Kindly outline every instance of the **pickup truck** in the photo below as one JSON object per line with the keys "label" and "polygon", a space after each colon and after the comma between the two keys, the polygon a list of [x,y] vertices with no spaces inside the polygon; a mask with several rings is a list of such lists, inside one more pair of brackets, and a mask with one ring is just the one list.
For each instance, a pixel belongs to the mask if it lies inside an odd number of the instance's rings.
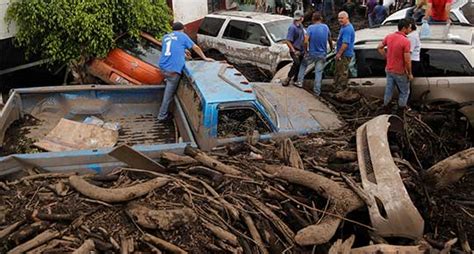
{"label": "pickup truck", "polygon": [[[13,90],[5,106],[0,113],[0,143],[4,144],[6,136],[21,135],[11,131],[15,128],[32,140],[37,140],[43,137],[54,128],[61,118],[80,121],[89,116],[96,116],[106,121],[117,122],[121,125],[117,144],[128,144],[151,158],[157,158],[161,152],[168,151],[182,154],[187,144],[207,151],[227,143],[246,141],[249,136],[258,139],[268,139],[284,136],[307,134],[341,127],[343,123],[329,107],[304,90],[294,87],[284,87],[269,83],[249,83],[246,78],[232,66],[222,62],[189,61],[187,65],[171,109],[174,115],[174,123],[159,123],[156,118],[164,90],[164,86],[103,86],[97,85],[30,88]],[[49,171],[82,170],[100,172],[112,169],[123,164],[108,155],[112,148],[102,149],[8,155],[0,158],[0,175],[18,171],[26,164],[35,165]],[[36,120],[27,126],[19,120],[28,115],[33,116]]]}

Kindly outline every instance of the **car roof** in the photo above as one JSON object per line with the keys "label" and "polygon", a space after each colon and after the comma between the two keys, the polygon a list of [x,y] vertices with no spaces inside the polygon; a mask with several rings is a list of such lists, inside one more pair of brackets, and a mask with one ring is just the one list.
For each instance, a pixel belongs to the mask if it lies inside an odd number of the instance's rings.
{"label": "car roof", "polygon": [[[407,11],[413,7],[408,7],[395,12],[387,17],[382,23],[383,24],[387,23],[387,22],[395,20],[399,20],[406,17]],[[451,9],[451,13],[468,3],[468,0],[457,0],[452,4]]]}
{"label": "car roof", "polygon": [[256,96],[251,84],[248,81],[242,74],[230,65],[226,63],[217,61],[213,62],[209,62],[199,60],[195,61],[190,61],[186,62],[185,72],[194,82],[197,91],[206,103],[218,103],[225,102],[248,101],[256,100]]}
{"label": "car roof", "polygon": [[236,11],[224,11],[220,12],[216,12],[212,14],[207,15],[206,17],[235,17],[245,19],[250,19],[254,21],[264,23],[282,20],[286,20],[291,19],[290,17],[282,15],[270,14],[258,12]]}
{"label": "car roof", "polygon": [[[359,44],[365,41],[370,41],[383,40],[384,37],[389,34],[397,31],[397,25],[392,25],[390,26],[383,26],[375,28],[369,28],[356,31],[355,39],[355,43]],[[451,25],[449,31],[449,37],[455,39],[462,44],[466,44],[473,45],[474,27],[468,26],[455,25]],[[445,33],[446,25],[441,24],[439,25],[430,25],[431,37],[425,41],[433,41],[439,39],[441,43]],[[421,28],[421,26],[418,26],[418,32]]]}

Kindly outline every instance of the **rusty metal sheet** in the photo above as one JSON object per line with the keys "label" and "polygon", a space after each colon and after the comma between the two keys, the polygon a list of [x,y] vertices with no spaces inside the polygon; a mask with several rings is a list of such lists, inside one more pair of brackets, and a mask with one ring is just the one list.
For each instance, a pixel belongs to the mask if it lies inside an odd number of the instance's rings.
{"label": "rusty metal sheet", "polygon": [[134,149],[127,145],[120,145],[108,153],[111,156],[122,162],[126,163],[130,167],[138,169],[142,169],[159,172],[164,173],[166,172],[166,168],[162,165],[148,157],[144,154]]}
{"label": "rusty metal sheet", "polygon": [[378,234],[385,237],[405,237],[413,239],[418,239],[422,237],[424,226],[424,221],[416,208],[413,204],[404,185],[397,166],[394,161],[389,148],[388,135],[388,131],[401,131],[403,124],[398,117],[387,115],[381,115],[367,122],[358,128],[357,133],[357,148],[359,167],[361,175],[363,189],[368,193],[370,202],[369,213],[372,224]]}
{"label": "rusty metal sheet", "polygon": [[118,137],[118,132],[114,130],[104,128],[94,125],[73,121],[63,118],[62,118],[56,126],[45,137],[34,143],[35,146],[53,152],[80,150],[112,147],[117,143]]}

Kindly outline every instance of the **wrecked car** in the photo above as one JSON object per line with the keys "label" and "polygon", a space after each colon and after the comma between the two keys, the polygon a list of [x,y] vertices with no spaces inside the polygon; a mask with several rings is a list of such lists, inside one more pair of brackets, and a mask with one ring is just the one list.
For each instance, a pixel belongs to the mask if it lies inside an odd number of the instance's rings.
{"label": "wrecked car", "polygon": [[[445,35],[445,25],[430,25],[432,37],[425,39],[421,39],[421,69],[414,72],[414,79],[411,83],[411,90],[410,101],[416,101],[429,104],[454,103],[458,106],[460,112],[465,115],[474,127],[474,93],[472,89],[474,70],[474,54],[473,41],[474,27],[451,25],[449,32]],[[383,98],[386,83],[385,60],[377,51],[377,45],[386,35],[397,30],[396,26],[384,26],[379,28],[356,30],[355,47],[355,57],[350,65],[349,78],[349,87],[357,89],[365,95]],[[331,86],[333,82],[334,68],[334,55],[328,55],[323,75],[322,86],[323,90]],[[281,69],[274,77],[272,83],[285,78],[291,66],[289,65]],[[314,79],[314,66],[310,66],[306,71],[305,81],[313,85]]]}
{"label": "wrecked car", "polygon": [[197,41],[199,45],[209,56],[220,58],[224,57],[233,64],[247,64],[254,65],[273,74],[288,63],[292,62],[288,48],[285,43],[288,28],[294,21],[289,17],[255,12],[227,11],[206,15],[197,33]]}
{"label": "wrecked car", "polygon": [[317,132],[324,130],[337,129],[343,125],[337,114],[328,106],[304,90],[293,87],[284,87],[270,83],[249,83],[245,77],[231,65],[219,62],[204,63],[203,61],[193,61],[187,63],[186,74],[178,87],[177,96],[189,121],[199,147],[206,150],[229,143],[247,140],[247,136],[252,136],[256,133],[256,139],[268,139],[278,136],[285,136],[298,135]]}
{"label": "wrecked car", "polygon": [[[52,137],[48,136],[63,119],[81,122],[92,116],[107,122],[117,123],[119,127],[117,145],[125,144],[132,145],[140,152],[153,157],[161,152],[171,150],[182,153],[185,146],[190,145],[206,150],[229,143],[247,141],[249,137],[257,140],[310,133],[339,128],[344,124],[329,107],[303,90],[293,87],[288,88],[269,83],[249,83],[245,77],[233,67],[225,63],[217,62],[192,61],[187,63],[172,108],[174,118],[173,122],[163,123],[158,121],[157,116],[165,86],[100,86],[96,85],[63,87],[45,87],[13,90],[8,101],[0,114],[0,142],[5,146],[9,143],[16,147],[19,141],[14,139],[24,136],[20,143],[25,144],[30,152],[34,146],[31,141],[37,142]],[[74,150],[32,154],[19,154],[0,158],[0,171],[20,166],[18,160],[39,163],[45,167],[58,167],[57,162],[63,166],[77,163],[73,166],[98,171],[118,164],[106,156],[111,147],[96,149]],[[61,162],[54,159],[60,157],[68,159]],[[64,144],[63,140],[58,140],[55,144]]]}
{"label": "wrecked car", "polygon": [[117,47],[111,50],[105,58],[97,58],[90,61],[87,65],[87,72],[100,79],[108,84],[119,85],[156,85],[161,84],[164,78],[160,71],[158,64],[161,53],[161,43],[152,36],[146,33],[142,32],[138,38],[128,35],[123,35],[117,39],[116,43]]}

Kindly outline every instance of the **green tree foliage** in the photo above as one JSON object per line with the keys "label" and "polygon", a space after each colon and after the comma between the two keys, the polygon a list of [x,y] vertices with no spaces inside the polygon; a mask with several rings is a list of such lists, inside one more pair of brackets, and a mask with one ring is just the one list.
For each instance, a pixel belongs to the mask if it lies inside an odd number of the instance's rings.
{"label": "green tree foliage", "polygon": [[60,63],[82,62],[90,57],[105,56],[110,49],[114,47],[114,39],[125,32],[137,36],[141,30],[152,34],[158,38],[171,29],[169,24],[172,19],[172,15],[164,0],[16,0],[9,6],[6,18],[7,22],[15,21],[17,25],[16,43],[26,48],[28,53],[39,53],[45,58],[50,58],[53,62]]}

